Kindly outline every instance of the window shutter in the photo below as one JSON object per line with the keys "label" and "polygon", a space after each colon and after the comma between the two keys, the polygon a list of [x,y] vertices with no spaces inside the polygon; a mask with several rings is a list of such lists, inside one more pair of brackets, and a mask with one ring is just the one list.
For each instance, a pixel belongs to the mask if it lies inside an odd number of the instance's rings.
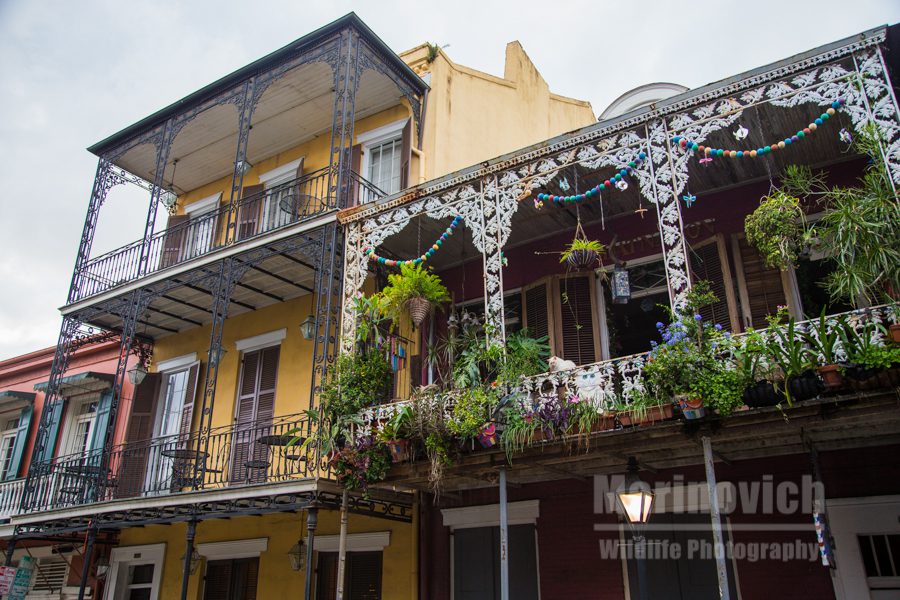
{"label": "window shutter", "polygon": [[401,158],[400,181],[400,190],[408,188],[410,176],[411,152],[412,119],[409,119],[404,127],[402,131],[401,144]]}
{"label": "window shutter", "polygon": [[260,213],[264,197],[265,185],[253,185],[244,187],[241,195],[242,201],[238,209],[237,222],[237,232],[236,239],[241,240],[251,237],[257,233]]}
{"label": "window shutter", "polygon": [[590,364],[598,360],[597,346],[598,328],[595,322],[593,274],[577,275],[559,279],[559,338],[557,348],[562,350],[562,358],[573,361],[578,365]]}
{"label": "window shutter", "polygon": [[548,336],[552,354],[555,350],[554,336],[550,334],[552,330],[551,313],[548,302],[550,295],[548,291],[550,283],[547,279],[527,287],[523,291],[523,311],[524,317],[523,326],[527,328],[531,336],[537,338]]}
{"label": "window shutter", "polygon": [[382,552],[353,552],[348,554],[347,589],[344,596],[350,600],[380,600],[382,596],[381,591],[382,561]]}
{"label": "window shutter", "polygon": [[[181,227],[174,231],[165,234],[163,245],[163,253],[160,264],[160,269],[179,263],[185,234],[185,227]],[[168,217],[167,227],[167,231],[175,228],[189,219],[189,215],[172,215]]]}
{"label": "window shutter", "polygon": [[107,432],[109,424],[112,405],[113,393],[112,389],[102,393],[96,409],[94,425],[89,446],[89,453],[92,464],[99,464],[107,438]]}
{"label": "window shutter", "polygon": [[130,447],[126,450],[126,455],[119,466],[119,483],[117,491],[117,497],[134,497],[142,492],[144,476],[147,468],[150,449],[150,443],[153,433],[153,419],[156,408],[162,376],[158,373],[148,373],[142,383],[136,388],[127,430],[127,439]]}
{"label": "window shutter", "polygon": [[47,442],[39,459],[42,462],[49,462],[54,457],[63,410],[66,402],[65,399],[57,399],[50,408],[45,404],[43,410],[51,410],[50,423]]}
{"label": "window shutter", "polygon": [[787,304],[780,270],[768,268],[757,250],[747,242],[743,235],[733,237],[733,245],[735,261],[737,265],[738,276],[740,287],[741,308],[745,327],[751,326],[758,329],[767,327],[766,316],[777,312],[777,306]]}
{"label": "window shutter", "polygon": [[230,589],[232,577],[232,560],[222,560],[220,561],[208,561],[206,568],[204,600],[230,600]]}
{"label": "window shutter", "polygon": [[704,280],[709,281],[711,290],[719,300],[715,304],[701,308],[699,312],[705,321],[721,324],[727,331],[735,331],[738,326],[737,314],[732,308],[734,304],[734,294],[727,259],[723,260],[725,254],[722,240],[720,236],[715,236],[690,247],[691,276],[693,282]]}
{"label": "window shutter", "polygon": [[[265,460],[268,447],[254,442],[263,433],[259,430],[264,424],[271,421],[274,413],[275,387],[280,347],[276,346],[248,352],[243,355],[234,438],[232,470],[232,481],[245,481],[248,476],[246,463],[251,460]],[[254,469],[249,474],[256,478],[264,479],[265,474],[262,469]]]}
{"label": "window shutter", "polygon": [[257,596],[257,589],[259,560],[258,557],[248,558],[235,560],[233,568],[234,574],[234,597],[244,600],[256,600]]}
{"label": "window shutter", "polygon": [[332,600],[336,597],[337,575],[337,560],[338,554],[333,552],[321,552],[317,554],[318,560],[316,572],[316,600]]}
{"label": "window shutter", "polygon": [[6,478],[8,480],[16,479],[21,466],[24,450],[28,435],[30,423],[33,412],[33,404],[22,408],[20,415],[9,468]]}

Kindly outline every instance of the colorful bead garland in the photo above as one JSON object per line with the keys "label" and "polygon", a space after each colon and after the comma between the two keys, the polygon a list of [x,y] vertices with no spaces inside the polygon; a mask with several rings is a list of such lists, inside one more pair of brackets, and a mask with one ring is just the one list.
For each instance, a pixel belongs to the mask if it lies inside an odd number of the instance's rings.
{"label": "colorful bead garland", "polygon": [[817,130],[818,126],[822,125],[829,120],[844,103],[843,98],[833,101],[829,108],[805,128],[793,135],[775,143],[751,151],[718,149],[701,145],[687,138],[680,136],[674,136],[671,141],[684,149],[693,152],[700,152],[707,157],[722,157],[739,158],[750,157],[755,158],[784,148],[803,139],[808,135]]}
{"label": "colorful bead garland", "polygon": [[404,260],[394,260],[379,256],[375,253],[373,248],[368,247],[363,250],[364,255],[368,256],[369,259],[388,266],[402,266],[407,264],[418,265],[428,260],[434,252],[436,252],[455,230],[463,220],[462,215],[457,215],[446,230],[424,254],[417,258]]}
{"label": "colorful bead garland", "polygon": [[615,187],[618,182],[638,168],[647,157],[646,152],[640,152],[634,160],[629,162],[627,166],[623,168],[611,178],[606,180],[598,185],[583,193],[569,196],[560,196],[543,193],[537,195],[539,201],[549,200],[560,206],[570,203],[579,203],[591,198],[606,189]]}

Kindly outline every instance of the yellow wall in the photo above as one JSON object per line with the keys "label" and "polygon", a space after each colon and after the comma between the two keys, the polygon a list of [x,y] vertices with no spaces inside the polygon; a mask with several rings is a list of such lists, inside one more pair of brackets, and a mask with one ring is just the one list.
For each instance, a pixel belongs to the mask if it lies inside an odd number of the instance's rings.
{"label": "yellow wall", "polygon": [[[257,185],[261,174],[298,159],[304,157],[303,173],[309,173],[328,166],[330,158],[330,130],[309,141],[254,164],[252,169],[244,175],[243,186]],[[410,116],[411,112],[405,102],[374,115],[356,121],[354,128],[354,137]],[[228,203],[231,184],[230,175],[185,193],[178,198],[178,214],[183,214],[184,206],[222,191],[222,203]]]}
{"label": "yellow wall", "polygon": [[[301,531],[301,521],[305,521],[305,513],[279,513],[255,517],[247,517],[202,521],[197,526],[196,543],[219,542],[268,537],[268,549],[261,554],[257,597],[263,599],[302,598],[304,586],[304,573],[291,570],[287,552],[298,540],[302,531],[305,539],[305,523]],[[408,600],[415,597],[415,563],[413,549],[413,525],[350,514],[348,533],[357,533],[391,531],[390,544],[383,552],[382,599],[387,600]],[[149,544],[166,543],[166,550],[159,599],[180,598],[183,568],[183,557],[186,547],[186,524],[178,523],[171,525],[154,525],[123,530],[120,537],[119,547]],[[339,531],[339,512],[320,510],[316,535],[337,535]],[[190,578],[188,599],[202,599],[200,588],[205,564]]]}
{"label": "yellow wall", "polygon": [[[275,416],[295,414],[308,408],[313,342],[303,339],[298,326],[313,311],[314,295],[308,294],[299,298],[246,313],[227,319],[224,327],[222,345],[227,351],[219,366],[215,401],[212,422],[214,427],[226,425],[233,423],[241,354],[235,347],[235,341],[283,328],[287,328],[287,336],[281,343],[276,389]],[[157,340],[154,346],[153,363],[194,352],[202,362],[205,371],[209,345],[210,327],[206,325]],[[197,403],[202,402],[203,372],[198,384]],[[195,427],[198,422],[199,409],[194,412]]]}
{"label": "yellow wall", "polygon": [[422,150],[425,154],[424,178],[416,179],[419,172],[413,168],[413,182],[420,183],[596,122],[590,103],[553,94],[548,85],[517,41],[507,44],[504,77],[498,77],[455,64],[440,50],[434,62],[426,63],[427,48],[424,44],[400,55],[420,76],[430,72],[430,87]]}

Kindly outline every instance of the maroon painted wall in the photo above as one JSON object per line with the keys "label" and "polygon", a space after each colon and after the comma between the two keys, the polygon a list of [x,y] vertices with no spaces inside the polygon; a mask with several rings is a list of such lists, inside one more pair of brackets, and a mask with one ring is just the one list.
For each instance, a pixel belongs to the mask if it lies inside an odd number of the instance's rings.
{"label": "maroon painted wall", "polygon": [[[537,524],[541,598],[623,599],[624,595],[621,561],[601,558],[599,549],[602,536],[617,538],[616,532],[594,532],[594,524],[615,524],[616,516],[594,514],[593,481],[564,480],[508,488],[509,501],[540,499],[540,514]],[[896,459],[900,446],[886,446],[869,449],[821,453],[819,459],[827,498],[900,493],[900,464]],[[766,559],[757,561],[741,560],[737,562],[738,578],[743,599],[790,598],[796,600],[834,599],[830,573],[818,560],[796,560],[786,561]],[[498,503],[498,496],[495,487],[461,493],[463,501],[445,498],[440,507],[423,507],[422,528],[427,537],[422,541],[422,571],[425,581],[422,597],[438,600],[450,600],[450,531],[442,525],[441,507],[471,506]],[[733,543],[782,542],[790,544],[799,539],[808,544],[816,542],[811,512],[800,510],[790,515],[737,513],[730,515]],[[800,482],[802,476],[811,474],[811,460],[806,454],[791,456],[716,464],[717,480],[735,483],[761,481],[764,475],[770,476],[773,487],[784,481]],[[687,482],[705,482],[704,468],[697,467],[640,474],[648,482],[671,482],[678,474]],[[762,524],[809,526],[805,531],[743,530],[741,526]]]}

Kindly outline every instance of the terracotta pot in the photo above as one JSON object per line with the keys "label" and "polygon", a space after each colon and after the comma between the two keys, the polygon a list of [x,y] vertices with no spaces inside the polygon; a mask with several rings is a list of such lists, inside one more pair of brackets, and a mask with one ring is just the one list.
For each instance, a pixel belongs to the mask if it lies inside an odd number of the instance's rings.
{"label": "terracotta pot", "polygon": [[409,460],[410,443],[409,440],[400,439],[402,440],[394,440],[385,442],[390,452],[391,458],[393,463],[397,463]]}
{"label": "terracotta pot", "polygon": [[889,326],[889,331],[891,339],[894,343],[900,343],[900,324],[893,324]]}
{"label": "terracotta pot", "polygon": [[880,387],[885,388],[893,388],[900,387],[900,366],[895,365],[890,368],[880,372],[876,376],[876,380]]}
{"label": "terracotta pot", "polygon": [[670,404],[663,405],[650,407],[643,415],[637,415],[632,411],[624,411],[616,415],[623,427],[645,424],[650,424],[674,418],[674,407]]}
{"label": "terracotta pot", "polygon": [[747,387],[744,391],[742,399],[747,406],[754,408],[773,406],[777,405],[785,400],[782,390],[771,382],[764,380],[759,380],[753,385]]}
{"label": "terracotta pot", "polygon": [[407,309],[413,322],[416,327],[420,327],[430,312],[432,307],[431,303],[427,299],[420,297],[409,298],[407,302]]}
{"label": "terracotta pot", "polygon": [[590,268],[597,264],[598,257],[597,252],[590,250],[575,250],[568,256],[567,261],[571,267],[578,270]]}
{"label": "terracotta pot", "polygon": [[590,430],[591,433],[600,432],[611,430],[615,428],[615,416],[611,415],[605,415],[593,423]]}
{"label": "terracotta pot", "polygon": [[826,389],[832,391],[841,388],[844,384],[843,377],[840,365],[832,364],[817,367],[817,371],[823,382]]}
{"label": "terracotta pot", "polygon": [[677,394],[675,399],[686,420],[695,420],[706,416],[707,410],[703,403],[703,398],[691,399],[685,394]]}

